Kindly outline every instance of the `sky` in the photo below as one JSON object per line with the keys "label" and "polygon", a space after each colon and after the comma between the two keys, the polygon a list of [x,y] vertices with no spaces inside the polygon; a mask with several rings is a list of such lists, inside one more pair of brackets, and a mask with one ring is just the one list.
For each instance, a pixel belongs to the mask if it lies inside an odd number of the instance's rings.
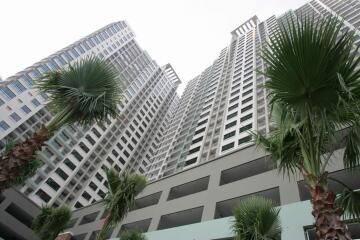
{"label": "sky", "polygon": [[279,16],[290,9],[295,9],[308,1],[302,0],[100,0],[12,0],[0,2],[0,76],[5,79],[87,35],[112,22],[126,20],[134,31],[138,42],[141,48],[146,50],[159,65],[171,64],[179,76],[182,82],[177,92],[181,94],[187,82],[198,75],[217,58],[221,50],[229,44],[231,37],[230,32],[245,21],[255,15],[262,21],[273,15]]}

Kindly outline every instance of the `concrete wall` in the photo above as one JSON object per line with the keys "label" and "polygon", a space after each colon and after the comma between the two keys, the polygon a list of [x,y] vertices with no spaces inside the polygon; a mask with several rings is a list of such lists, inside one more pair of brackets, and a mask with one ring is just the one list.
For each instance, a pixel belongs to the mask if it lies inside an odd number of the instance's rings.
{"label": "concrete wall", "polygon": [[4,238],[6,240],[10,239],[13,240],[33,240],[37,239],[30,228],[32,219],[36,217],[40,212],[40,208],[33,202],[17,190],[13,188],[9,188],[3,192],[0,196],[0,239]]}
{"label": "concrete wall", "polygon": [[[285,178],[275,170],[269,171],[237,181],[223,185],[219,185],[221,173],[222,171],[256,159],[264,157],[264,153],[257,150],[253,147],[249,147],[245,149],[231,153],[214,160],[149,184],[143,192],[137,197],[140,198],[161,191],[162,193],[158,204],[129,212],[128,216],[114,230],[112,237],[116,237],[122,225],[146,219],[152,219],[148,231],[148,232],[157,231],[161,216],[201,206],[203,206],[203,210],[201,218],[201,222],[209,221],[214,219],[216,203],[226,200],[250,194],[269,189],[279,187],[281,205],[286,205],[299,202],[300,198],[297,183],[301,179],[297,177]],[[78,218],[75,227],[66,230],[71,232],[75,235],[88,233],[84,240],[88,239],[93,231],[100,229],[102,224],[100,219],[103,212],[102,202],[78,210],[73,213],[73,218]],[[168,196],[171,188],[206,176],[210,176],[209,184],[207,190],[179,198],[167,201]],[[82,216],[96,211],[100,211],[95,221],[83,225],[77,226],[81,220]],[[335,171],[343,168],[341,161],[334,161],[329,171]],[[334,159],[338,159],[343,155],[341,150],[334,153]],[[225,220],[218,219],[214,224],[220,223],[223,224]],[[291,212],[290,210],[284,213],[285,215]],[[286,220],[284,223],[294,223]],[[157,233],[147,233],[151,236]],[[169,229],[162,231],[173,231]],[[187,228],[187,225],[180,228]],[[291,224],[286,227],[291,228]],[[289,216],[297,216],[292,214]],[[209,222],[209,226],[213,223]]]}

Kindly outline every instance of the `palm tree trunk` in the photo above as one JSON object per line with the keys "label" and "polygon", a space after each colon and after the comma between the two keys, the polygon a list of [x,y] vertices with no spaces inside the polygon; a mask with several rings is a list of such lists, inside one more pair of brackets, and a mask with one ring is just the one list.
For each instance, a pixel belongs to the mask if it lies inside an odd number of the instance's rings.
{"label": "palm tree trunk", "polygon": [[37,150],[40,150],[44,142],[50,138],[51,133],[47,128],[43,126],[35,132],[32,136],[21,143],[16,144],[16,145],[0,158],[0,192],[9,187],[16,177],[19,176],[21,170],[23,166],[27,164],[30,160],[34,159],[34,156]]}
{"label": "palm tree trunk", "polygon": [[331,191],[321,185],[310,186],[311,201],[313,209],[312,214],[315,218],[316,234],[316,240],[352,240],[350,233],[346,228],[345,224],[341,220],[342,210],[334,206],[335,194]]}

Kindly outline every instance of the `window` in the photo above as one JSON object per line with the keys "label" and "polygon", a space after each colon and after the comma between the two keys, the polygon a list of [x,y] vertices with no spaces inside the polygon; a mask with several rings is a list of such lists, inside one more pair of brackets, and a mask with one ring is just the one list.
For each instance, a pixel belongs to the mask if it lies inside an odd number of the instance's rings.
{"label": "window", "polygon": [[230,98],[230,103],[232,103],[238,100],[239,98],[239,96],[238,96],[236,97],[235,97],[231,99]]}
{"label": "window", "polygon": [[45,202],[47,203],[49,202],[51,198],[46,192],[41,189],[39,189],[35,194],[41,199]]}
{"label": "window", "polygon": [[91,198],[91,196],[88,192],[84,191],[82,195],[82,197],[86,199],[88,202]]}
{"label": "window", "polygon": [[50,186],[53,190],[57,191],[60,187],[60,185],[51,178],[49,178],[48,180],[47,178],[46,184]]}
{"label": "window", "polygon": [[251,136],[249,136],[239,139],[238,143],[239,145],[250,141],[251,140]]}
{"label": "window", "polygon": [[101,182],[103,179],[103,177],[98,173],[96,173],[95,177]]}
{"label": "window", "polygon": [[64,162],[64,164],[72,170],[74,170],[76,167],[76,165],[68,159],[65,159]]}
{"label": "window", "polygon": [[248,96],[248,98],[243,100],[242,103],[243,104],[244,104],[252,100],[253,99],[251,95],[249,98]]}
{"label": "window", "polygon": [[17,81],[10,82],[12,83],[8,84],[16,90],[16,92],[20,93],[25,91],[26,89],[20,82],[16,80]]}
{"label": "window", "polygon": [[26,114],[30,113],[32,111],[25,105],[21,107],[21,110]]}
{"label": "window", "polygon": [[80,161],[84,158],[75,150],[73,150],[71,154],[79,161]]}
{"label": "window", "polygon": [[119,155],[119,153],[114,150],[112,150],[113,155],[116,157],[120,156]]}
{"label": "window", "polygon": [[20,77],[21,81],[22,79],[24,83],[29,87],[31,87],[33,84],[33,80],[29,77],[26,75],[24,75]]}
{"label": "window", "polygon": [[1,121],[0,124],[0,128],[5,131],[11,127],[4,121]]}
{"label": "window", "polygon": [[253,90],[251,89],[247,91],[242,94],[242,97],[244,97],[249,94],[252,93]]}
{"label": "window", "polygon": [[242,113],[252,108],[252,104],[250,105],[245,107],[241,109],[241,113]]}
{"label": "window", "polygon": [[236,104],[231,106],[228,108],[228,112],[229,111],[236,109],[238,106],[238,104]]}
{"label": "window", "polygon": [[204,124],[209,120],[207,119],[206,119],[202,121],[197,124],[197,126],[200,126]]}
{"label": "window", "polygon": [[101,134],[96,130],[98,129],[92,128],[92,132],[95,133],[93,134],[99,138],[101,137]]}
{"label": "window", "polygon": [[252,128],[252,124],[249,124],[245,126],[240,128],[239,132],[241,133],[248,130]]}
{"label": "window", "polygon": [[224,140],[229,138],[235,136],[235,132],[237,131],[233,131],[224,135]]}
{"label": "window", "polygon": [[194,132],[196,133],[194,135],[198,134],[205,131],[206,127],[204,127],[200,129]]}
{"label": "window", "polygon": [[237,121],[236,120],[228,124],[226,124],[225,129],[231,128],[232,127],[236,125]]}
{"label": "window", "polygon": [[123,159],[120,155],[119,160],[124,166],[125,164],[126,163],[124,159]]}
{"label": "window", "polygon": [[241,118],[240,119],[241,122],[245,121],[251,118],[252,118],[252,113],[249,114]]}
{"label": "window", "polygon": [[36,107],[40,105],[40,102],[35,98],[31,101],[32,103],[35,107]]}
{"label": "window", "polygon": [[199,151],[200,149],[200,147],[200,146],[193,149],[189,150],[189,154],[191,154]]}
{"label": "window", "polygon": [[193,140],[192,143],[192,144],[202,141],[203,137],[204,136],[202,136],[198,138]]}
{"label": "window", "polygon": [[12,113],[10,116],[10,117],[14,122],[18,122],[21,118],[20,117],[17,113]]}
{"label": "window", "polygon": [[15,97],[15,95],[8,87],[4,87],[0,89],[0,96],[4,98],[2,99],[9,100],[10,100]]}
{"label": "window", "polygon": [[89,135],[85,135],[87,136],[85,138],[93,145],[96,143],[94,139]]}
{"label": "window", "polygon": [[[81,141],[79,145],[82,150],[86,153],[90,152],[89,151],[89,148],[82,142]],[[81,159],[80,160],[78,159],[80,162],[82,158],[82,157],[80,157]]]}
{"label": "window", "polygon": [[[76,208],[80,208],[84,206],[79,202],[75,202],[77,203],[73,206]],[[80,225],[80,224],[79,223],[79,225]]]}
{"label": "window", "polygon": [[197,159],[197,157],[190,159],[185,162],[185,166],[188,166],[195,163]]}
{"label": "window", "polygon": [[222,151],[225,151],[230,149],[234,147],[234,142],[227,144],[223,146],[222,147]]}
{"label": "window", "polygon": [[115,162],[111,159],[113,158],[107,157],[107,159],[106,159],[109,164],[111,165]]}
{"label": "window", "polygon": [[106,194],[101,190],[99,190],[97,194],[102,198],[105,198]]}
{"label": "window", "polygon": [[65,180],[69,177],[68,176],[62,169],[58,168],[55,170],[55,174],[56,173],[64,180]]}
{"label": "window", "polygon": [[98,188],[96,184],[95,183],[91,181],[89,185],[90,188],[94,191],[96,191],[97,187]]}
{"label": "window", "polygon": [[238,112],[235,112],[227,116],[227,120],[231,119],[232,118],[237,116]]}

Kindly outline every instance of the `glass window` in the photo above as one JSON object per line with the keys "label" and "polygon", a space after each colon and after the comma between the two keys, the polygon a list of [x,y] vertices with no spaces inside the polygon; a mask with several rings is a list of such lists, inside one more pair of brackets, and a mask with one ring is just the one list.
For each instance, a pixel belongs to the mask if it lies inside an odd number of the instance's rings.
{"label": "glass window", "polygon": [[66,180],[68,178],[68,174],[65,173],[62,169],[58,168],[55,170],[55,174],[56,173],[64,180]]}
{"label": "glass window", "polygon": [[11,127],[4,121],[1,121],[0,124],[0,128],[5,131]]}
{"label": "glass window", "polygon": [[20,79],[29,87],[31,87],[33,85],[33,81],[29,76],[25,75],[22,76],[18,79]]}
{"label": "glass window", "polygon": [[225,151],[230,149],[234,147],[234,142],[233,142],[231,143],[230,143],[226,145],[222,146],[222,151]]}
{"label": "glass window", "polygon": [[76,166],[73,162],[68,159],[65,159],[64,162],[64,164],[72,170],[73,170],[77,167]]}
{"label": "glass window", "polygon": [[10,117],[14,122],[17,122],[21,119],[20,116],[16,113],[15,112],[11,114]]}
{"label": "glass window", "polygon": [[41,199],[45,202],[46,202],[46,203],[50,201],[51,197],[44,191],[41,189],[39,189],[35,194]]}
{"label": "glass window", "polygon": [[25,91],[26,89],[20,82],[16,80],[17,81],[10,82],[12,83],[8,84],[16,90],[16,92],[20,93]]}
{"label": "glass window", "polygon": [[32,103],[35,107],[36,107],[40,105],[40,102],[35,98],[31,101]]}
{"label": "glass window", "polygon": [[8,87],[4,87],[0,89],[0,95],[3,99],[8,100],[10,100],[15,97],[15,95]]}
{"label": "glass window", "polygon": [[60,187],[60,185],[55,181],[51,178],[49,178],[46,182],[46,184],[50,186],[53,190],[57,191]]}
{"label": "glass window", "polygon": [[85,198],[88,202],[91,198],[91,195],[85,191],[84,192],[82,195],[84,199]]}

